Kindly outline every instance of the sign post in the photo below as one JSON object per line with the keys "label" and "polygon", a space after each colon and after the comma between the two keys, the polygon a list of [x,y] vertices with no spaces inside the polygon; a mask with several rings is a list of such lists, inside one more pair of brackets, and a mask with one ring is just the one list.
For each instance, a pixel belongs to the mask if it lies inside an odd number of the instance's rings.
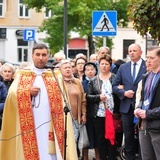
{"label": "sign post", "polygon": [[29,54],[29,58],[28,56],[29,60],[30,61],[31,61],[32,49],[34,44],[35,36],[35,30],[33,29],[24,29],[23,32],[23,39],[24,41],[28,41],[28,51],[27,51]]}
{"label": "sign post", "polygon": [[92,14],[92,35],[95,36],[102,36],[103,38],[103,46],[106,46],[106,40],[107,36],[116,36],[117,32],[117,11],[113,10],[109,10],[107,11],[93,11]]}
{"label": "sign post", "polygon": [[92,35],[95,36],[116,36],[117,32],[117,11],[94,11],[92,14]]}
{"label": "sign post", "polygon": [[35,39],[35,30],[33,29],[24,29],[23,32],[23,40],[26,41],[34,41]]}

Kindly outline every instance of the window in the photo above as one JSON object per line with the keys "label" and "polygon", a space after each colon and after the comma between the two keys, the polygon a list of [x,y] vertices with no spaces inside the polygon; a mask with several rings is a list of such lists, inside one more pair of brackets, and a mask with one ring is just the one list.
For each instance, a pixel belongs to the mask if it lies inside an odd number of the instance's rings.
{"label": "window", "polygon": [[50,18],[53,14],[54,13],[50,10],[47,10],[46,6],[44,9],[44,14],[45,18]]}
{"label": "window", "polygon": [[135,43],[135,40],[123,40],[123,58],[127,58],[128,56],[127,57],[128,53],[128,47],[133,43]]}
{"label": "window", "polygon": [[23,39],[17,39],[18,53],[18,62],[28,61],[28,41],[23,41]]}
{"label": "window", "polygon": [[0,0],[0,17],[4,17],[5,7],[5,0]]}
{"label": "window", "polygon": [[26,4],[25,6],[23,3],[23,0],[19,0],[19,17],[22,18],[28,18],[29,16],[29,10]]}
{"label": "window", "polygon": [[6,39],[7,29],[5,28],[0,28],[0,39]]}
{"label": "window", "polygon": [[85,49],[69,49],[68,52],[68,57],[72,59],[76,58],[74,57],[79,53],[83,53],[87,58],[87,50]]}

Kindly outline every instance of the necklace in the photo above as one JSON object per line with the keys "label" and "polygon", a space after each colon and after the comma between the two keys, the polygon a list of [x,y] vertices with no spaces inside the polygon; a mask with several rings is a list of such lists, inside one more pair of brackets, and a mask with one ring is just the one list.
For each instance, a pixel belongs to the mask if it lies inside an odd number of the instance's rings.
{"label": "necklace", "polygon": [[33,107],[38,108],[40,104],[41,92],[41,90],[39,90],[38,95],[38,104],[36,106],[35,97],[32,98],[32,107],[35,108]]}

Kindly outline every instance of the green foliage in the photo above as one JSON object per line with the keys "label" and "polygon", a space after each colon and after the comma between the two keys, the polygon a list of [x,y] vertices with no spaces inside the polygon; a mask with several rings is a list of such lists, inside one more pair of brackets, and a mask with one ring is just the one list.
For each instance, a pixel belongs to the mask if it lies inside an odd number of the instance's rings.
{"label": "green foliage", "polygon": [[[127,9],[128,1],[130,0],[119,0],[115,2],[111,0],[68,0],[67,8],[68,12],[67,16],[68,18],[68,40],[70,37],[70,31],[75,31],[79,33],[82,38],[84,36],[88,37],[92,37],[92,12],[98,10],[117,10],[118,14],[118,25],[126,26],[128,21],[127,13]],[[46,38],[46,42],[48,42],[51,49],[56,52],[63,48],[63,39],[64,35],[63,30],[63,24],[64,20],[63,19],[64,7],[63,0],[24,0],[24,1],[28,6],[30,8],[34,8],[38,11],[41,11],[42,7],[46,6],[48,10],[52,10],[54,14],[52,17],[47,20],[44,21],[42,26],[40,27],[40,31],[45,31],[48,35]],[[100,43],[102,41],[101,37],[97,38],[96,36],[94,44],[98,43],[97,39],[101,39]],[[107,43],[108,46],[111,47],[112,43]],[[102,47],[102,42],[101,45]]]}
{"label": "green foliage", "polygon": [[117,13],[118,24],[119,26],[126,27],[128,24],[128,18],[127,14],[128,10],[128,7],[127,7],[129,3],[129,0],[121,0],[113,3],[113,8],[114,6],[113,10],[116,10],[118,14]]}
{"label": "green foliage", "polygon": [[[95,40],[95,45],[96,51],[94,52],[98,52],[99,48],[102,47],[103,41],[103,37],[95,37],[94,42]],[[113,38],[107,37],[106,42],[108,47],[112,48],[113,44],[112,39]]]}
{"label": "green foliage", "polygon": [[159,28],[160,24],[160,18],[159,20],[160,14],[160,2],[157,0],[153,0],[149,2],[146,0],[131,0],[131,1],[128,7],[129,7],[129,11],[128,12],[130,20],[132,20],[134,23],[134,29],[136,29],[138,33],[139,33],[143,36],[147,34],[148,32],[152,37],[154,39],[160,41],[160,32]]}
{"label": "green foliage", "polygon": [[42,7],[43,5],[44,7],[45,1],[46,0],[24,0],[23,2],[28,5],[29,8],[34,8],[38,11],[36,12],[40,12],[40,11]]}

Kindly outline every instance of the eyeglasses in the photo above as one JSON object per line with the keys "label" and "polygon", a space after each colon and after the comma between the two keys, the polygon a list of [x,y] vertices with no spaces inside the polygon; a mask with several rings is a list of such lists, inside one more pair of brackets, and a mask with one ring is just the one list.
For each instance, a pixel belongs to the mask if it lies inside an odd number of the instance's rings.
{"label": "eyeglasses", "polygon": [[82,63],[77,63],[77,65],[84,65],[86,63],[84,63],[80,62]]}

